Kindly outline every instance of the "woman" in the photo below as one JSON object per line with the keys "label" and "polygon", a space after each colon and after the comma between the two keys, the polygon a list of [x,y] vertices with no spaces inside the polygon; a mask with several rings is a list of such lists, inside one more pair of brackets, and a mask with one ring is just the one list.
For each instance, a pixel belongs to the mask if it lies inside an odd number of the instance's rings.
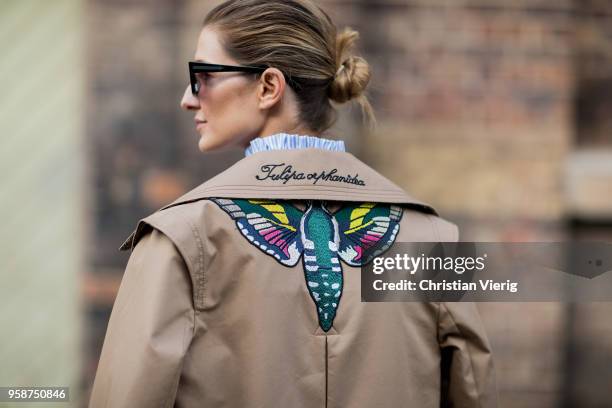
{"label": "woman", "polygon": [[363,93],[371,75],[365,59],[349,54],[358,33],[349,29],[337,35],[333,23],[320,8],[307,0],[230,0],[214,8],[206,17],[190,67],[190,82],[180,106],[194,113],[201,152],[236,146],[245,147],[245,159],[141,221],[120,249],[133,249],[113,308],[90,401],[92,407],[398,407],[432,407],[447,403],[463,407],[496,406],[495,380],[488,342],[473,303],[364,303],[360,296],[360,267],[388,249],[396,241],[457,241],[457,226],[439,217],[432,207],[413,198],[345,150],[343,142],[320,137],[335,120],[331,102],[357,101],[372,124],[374,115]]}

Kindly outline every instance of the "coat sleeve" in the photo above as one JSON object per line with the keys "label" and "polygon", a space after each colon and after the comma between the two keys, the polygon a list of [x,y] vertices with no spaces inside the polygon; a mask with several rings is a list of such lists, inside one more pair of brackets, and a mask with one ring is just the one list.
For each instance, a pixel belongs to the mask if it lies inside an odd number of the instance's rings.
{"label": "coat sleeve", "polygon": [[498,406],[496,379],[490,346],[478,311],[475,304],[470,302],[441,302],[439,306],[439,323],[438,332],[442,358],[441,364],[442,372],[442,407],[485,408]]}
{"label": "coat sleeve", "polygon": [[193,335],[195,314],[189,272],[181,255],[170,239],[158,230],[152,229],[138,243],[130,256],[111,314],[90,398],[90,408],[110,407],[114,408],[131,407],[173,407],[182,367],[182,362]]}
{"label": "coat sleeve", "polygon": [[[441,407],[481,408],[498,407],[498,399],[496,378],[490,345],[476,305],[472,302],[440,302],[438,312],[438,338],[441,354]],[[456,224],[449,222],[438,217],[432,217],[439,242],[459,242],[459,230]]]}

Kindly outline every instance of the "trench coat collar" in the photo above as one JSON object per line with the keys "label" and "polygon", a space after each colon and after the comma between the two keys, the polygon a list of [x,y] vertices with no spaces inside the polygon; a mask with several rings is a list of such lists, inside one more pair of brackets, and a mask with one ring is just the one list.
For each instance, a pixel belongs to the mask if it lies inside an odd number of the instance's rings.
{"label": "trench coat collar", "polygon": [[[439,215],[433,207],[426,203],[416,199],[388,179],[348,152],[327,150],[319,148],[301,148],[303,149],[259,151],[243,158],[221,173],[198,186],[150,215],[154,215],[168,208],[209,198],[285,199],[290,200],[318,199],[332,201],[341,201],[394,203],[433,215]],[[123,244],[120,249],[128,248],[135,231]]]}
{"label": "trench coat collar", "polygon": [[211,197],[283,199],[316,199],[344,201],[371,201],[402,204],[414,207],[423,212],[438,215],[437,211],[430,205],[414,198],[402,189],[348,152],[327,150],[316,148],[302,148],[304,149],[261,151],[250,155],[240,160],[226,170],[178,198],[158,211],[174,206]]}

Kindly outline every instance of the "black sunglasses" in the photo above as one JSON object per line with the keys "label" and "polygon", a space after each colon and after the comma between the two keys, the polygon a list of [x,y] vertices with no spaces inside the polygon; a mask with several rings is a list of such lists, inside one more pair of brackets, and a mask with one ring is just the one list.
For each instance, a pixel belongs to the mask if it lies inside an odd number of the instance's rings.
{"label": "black sunglasses", "polygon": [[[196,76],[197,73],[218,72],[235,72],[258,73],[265,71],[270,66],[263,66],[259,67],[255,66],[237,66],[229,65],[213,64],[196,61],[189,61],[189,71],[191,91],[193,95],[197,95],[200,89],[200,85]],[[285,78],[289,86],[296,90],[300,90],[301,86],[289,76],[285,74]]]}
{"label": "black sunglasses", "polygon": [[225,65],[205,63],[196,61],[189,61],[189,71],[191,90],[193,95],[197,95],[200,89],[200,85],[196,76],[197,73],[218,72],[237,72],[260,73],[269,67],[239,66]]}

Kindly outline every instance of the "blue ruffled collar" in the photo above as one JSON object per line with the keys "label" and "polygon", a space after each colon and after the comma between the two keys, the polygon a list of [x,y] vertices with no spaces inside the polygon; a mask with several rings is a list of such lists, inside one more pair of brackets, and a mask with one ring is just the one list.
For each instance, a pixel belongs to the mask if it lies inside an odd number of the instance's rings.
{"label": "blue ruffled collar", "polygon": [[344,141],[340,140],[337,141],[314,136],[282,133],[277,133],[272,135],[263,137],[258,137],[250,141],[250,145],[245,150],[245,157],[260,151],[275,150],[287,150],[305,148],[316,148],[334,151],[346,151]]}

